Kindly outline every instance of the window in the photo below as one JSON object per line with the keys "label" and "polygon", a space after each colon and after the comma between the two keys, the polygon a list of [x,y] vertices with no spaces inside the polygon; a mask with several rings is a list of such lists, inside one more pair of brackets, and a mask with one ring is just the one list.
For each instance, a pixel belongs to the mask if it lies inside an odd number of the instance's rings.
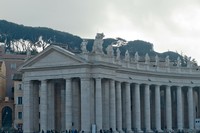
{"label": "window", "polygon": [[22,97],[18,97],[18,104],[22,104]]}
{"label": "window", "polygon": [[13,63],[10,65],[11,69],[16,69],[16,65],[17,64]]}
{"label": "window", "polygon": [[22,119],[22,112],[18,112],[18,119]]}
{"label": "window", "polygon": [[22,90],[22,84],[19,84],[18,87],[19,90]]}

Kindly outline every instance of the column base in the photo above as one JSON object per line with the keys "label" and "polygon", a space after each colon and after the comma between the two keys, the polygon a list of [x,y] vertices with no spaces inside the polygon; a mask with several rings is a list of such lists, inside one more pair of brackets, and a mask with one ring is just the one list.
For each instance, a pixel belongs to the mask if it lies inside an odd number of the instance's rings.
{"label": "column base", "polygon": [[148,129],[148,131],[147,129],[145,133],[152,133],[154,132],[150,129]]}
{"label": "column base", "polygon": [[185,131],[189,132],[192,132],[196,129],[192,128],[194,129],[188,129]]}
{"label": "column base", "polygon": [[113,133],[120,133],[116,130],[114,130]]}
{"label": "column base", "polygon": [[172,129],[166,129],[166,132],[174,132],[174,130]]}
{"label": "column base", "polygon": [[137,133],[142,133],[144,132],[140,129],[133,132]]}
{"label": "column base", "polygon": [[127,132],[125,133],[135,133],[131,130],[127,130]]}
{"label": "column base", "polygon": [[143,133],[143,131],[141,130],[136,131],[139,133]]}
{"label": "column base", "polygon": [[88,131],[82,130],[78,133],[91,133],[91,131]]}
{"label": "column base", "polygon": [[159,129],[155,131],[157,131],[157,133],[161,133],[165,132],[161,129]]}
{"label": "column base", "polygon": [[124,133],[124,131],[123,130],[119,130],[118,133]]}

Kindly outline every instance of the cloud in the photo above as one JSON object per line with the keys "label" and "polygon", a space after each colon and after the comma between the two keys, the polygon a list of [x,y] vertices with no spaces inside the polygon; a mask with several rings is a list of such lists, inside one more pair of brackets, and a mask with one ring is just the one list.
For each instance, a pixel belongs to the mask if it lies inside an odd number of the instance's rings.
{"label": "cloud", "polygon": [[[48,27],[78,35],[82,37],[90,38],[94,38],[96,32],[104,32],[107,37],[121,37],[127,40],[131,40],[140,39],[154,43],[154,48],[159,51],[174,50],[183,51],[200,60],[200,56],[194,52],[194,50],[199,51],[198,46],[200,40],[198,35],[200,34],[200,1],[198,0],[148,0],[86,0],[82,1],[78,0],[61,0],[57,1],[51,0],[19,0],[15,1],[11,0],[0,0],[0,19],[4,19],[21,24],[33,26],[43,26]],[[192,46],[197,47],[193,50]]]}

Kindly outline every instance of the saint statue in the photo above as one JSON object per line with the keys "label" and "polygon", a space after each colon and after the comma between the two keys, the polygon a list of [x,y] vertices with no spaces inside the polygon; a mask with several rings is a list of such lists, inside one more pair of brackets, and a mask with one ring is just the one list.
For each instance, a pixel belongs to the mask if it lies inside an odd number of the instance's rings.
{"label": "saint statue", "polygon": [[125,61],[129,61],[130,57],[128,50],[126,50],[125,55]]}
{"label": "saint statue", "polygon": [[82,44],[81,42],[81,47],[82,53],[88,53],[87,48],[86,47],[88,42],[85,40],[83,40]]}
{"label": "saint statue", "polygon": [[106,48],[107,54],[108,56],[112,57],[114,54],[113,47],[114,46],[110,45]]}
{"label": "saint statue", "polygon": [[166,56],[165,61],[166,66],[169,66],[170,63],[169,56]]}
{"label": "saint statue", "polygon": [[119,49],[120,48],[117,48],[116,53],[117,53],[116,60],[120,60],[120,56],[121,52]]}
{"label": "saint statue", "polygon": [[159,60],[159,58],[157,54],[155,57],[155,64],[157,67]]}
{"label": "saint statue", "polygon": [[94,53],[98,53],[99,54],[103,53],[103,49],[102,51],[103,46],[102,48],[104,34],[102,33],[97,33],[97,34],[94,41],[93,48],[92,52]]}
{"label": "saint statue", "polygon": [[145,64],[149,64],[150,60],[150,58],[148,54],[149,53],[146,53],[145,58]]}
{"label": "saint statue", "polygon": [[180,67],[181,65],[181,61],[179,56],[178,55],[177,62],[177,67]]}
{"label": "saint statue", "polygon": [[135,62],[138,62],[139,60],[139,56],[137,51],[135,54]]}

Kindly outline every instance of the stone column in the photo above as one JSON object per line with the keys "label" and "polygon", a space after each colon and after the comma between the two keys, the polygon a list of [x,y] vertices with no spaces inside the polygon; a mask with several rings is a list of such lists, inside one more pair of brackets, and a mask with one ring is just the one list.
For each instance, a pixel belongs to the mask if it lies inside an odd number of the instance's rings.
{"label": "stone column", "polygon": [[47,117],[48,121],[48,130],[54,130],[55,128],[55,110],[54,95],[54,84],[52,81],[48,83],[48,119]]}
{"label": "stone column", "polygon": [[68,79],[65,79],[65,126],[66,130],[68,130],[72,128],[72,85],[71,81],[72,82],[70,78],[66,78]]}
{"label": "stone column", "polygon": [[183,114],[182,99],[182,91],[180,86],[177,86],[177,126],[178,130],[183,130]]}
{"label": "stone column", "polygon": [[48,82],[47,86],[48,90],[47,99],[48,108],[48,112],[47,116],[48,115],[47,119],[47,123],[48,127],[47,125],[47,130],[51,130],[52,128],[51,129],[52,125],[52,99],[51,101],[52,97],[52,91],[51,86],[51,82],[52,81]]}
{"label": "stone column", "polygon": [[66,123],[64,122],[66,121],[65,118],[66,120],[65,115],[66,113],[65,108],[66,110],[65,104],[66,98],[65,94],[65,90],[63,85],[62,83],[60,90],[61,88],[61,131],[65,131],[66,127],[65,128]]}
{"label": "stone column", "polygon": [[120,82],[116,82],[116,107],[117,105],[116,110],[116,116],[117,114],[116,120],[117,128],[118,132],[123,133],[122,128],[122,105],[121,90],[121,83]]}
{"label": "stone column", "polygon": [[105,83],[105,89],[104,87],[105,91],[105,95],[104,104],[105,112],[104,110],[105,114],[103,120],[104,118],[104,124],[105,128],[104,126],[105,130],[109,130],[110,125],[109,122],[109,111],[110,113],[109,107],[110,103],[109,105],[109,80],[106,80]]}
{"label": "stone column", "polygon": [[116,105],[115,100],[115,82],[112,78],[110,81],[110,128],[112,128],[113,132],[116,132],[116,108],[115,103]]}
{"label": "stone column", "polygon": [[101,78],[96,78],[96,118],[97,132],[99,132],[102,128],[102,91]]}
{"label": "stone column", "polygon": [[151,127],[150,114],[151,116],[150,111],[150,89],[149,85],[146,84],[144,90],[144,110],[145,124],[146,132],[151,132]]}
{"label": "stone column", "polygon": [[85,132],[85,133],[89,133],[90,131],[90,124],[91,126],[90,119],[90,101],[89,103],[90,99],[90,79],[88,78],[81,78],[81,130]]}
{"label": "stone column", "polygon": [[47,91],[48,93],[47,88],[47,80],[43,80],[41,81],[40,96],[40,118],[41,132],[43,129],[45,133],[47,130],[47,116],[48,112],[47,107]]}
{"label": "stone column", "polygon": [[55,129],[55,94],[54,83],[51,83],[50,92],[51,90],[51,109],[52,107],[51,112],[51,116],[52,114],[51,119],[51,128],[52,130]]}
{"label": "stone column", "polygon": [[161,129],[161,112],[160,97],[160,86],[159,85],[155,85],[155,122],[156,130],[159,132],[163,131]]}
{"label": "stone column", "polygon": [[166,122],[167,130],[172,130],[172,112],[171,97],[171,90],[170,86],[166,86]]}
{"label": "stone column", "polygon": [[27,133],[32,133],[33,131],[33,123],[32,119],[33,121],[32,114],[33,108],[32,104],[31,95],[32,91],[31,90],[31,82],[29,81],[23,81],[23,131]]}
{"label": "stone column", "polygon": [[193,102],[193,88],[192,87],[188,87],[188,115],[189,125],[189,129],[193,130],[194,128],[194,110],[193,105],[194,107]]}
{"label": "stone column", "polygon": [[125,86],[125,90],[126,100],[125,98],[126,104],[126,128],[128,133],[131,132],[132,132],[131,127],[131,99],[130,94],[131,96],[130,89],[130,83],[127,83],[126,81]]}
{"label": "stone column", "polygon": [[38,82],[33,82],[33,86],[32,84],[33,88],[33,121],[34,125],[33,129],[34,131],[38,131],[39,129],[39,112],[38,114],[39,110],[39,86]]}
{"label": "stone column", "polygon": [[141,132],[141,114],[140,99],[140,86],[137,82],[135,85],[134,91],[135,90],[134,96],[135,106],[135,127],[137,130],[137,132]]}

